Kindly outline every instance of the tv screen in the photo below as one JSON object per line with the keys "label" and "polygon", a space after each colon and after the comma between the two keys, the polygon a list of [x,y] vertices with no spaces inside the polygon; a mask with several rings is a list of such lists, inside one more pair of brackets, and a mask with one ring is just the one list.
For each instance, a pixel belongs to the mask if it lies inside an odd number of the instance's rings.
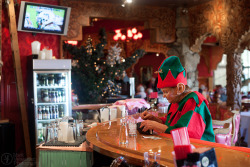
{"label": "tv screen", "polygon": [[19,17],[18,26],[18,31],[25,31],[37,33],[47,33],[52,34],[67,35],[69,20],[71,8],[67,7],[50,5],[44,4],[35,3],[22,1],[21,4]]}

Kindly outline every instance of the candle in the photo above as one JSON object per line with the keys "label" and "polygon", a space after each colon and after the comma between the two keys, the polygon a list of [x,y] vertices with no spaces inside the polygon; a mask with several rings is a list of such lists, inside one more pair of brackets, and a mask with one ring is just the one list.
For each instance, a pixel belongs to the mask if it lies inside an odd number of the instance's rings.
{"label": "candle", "polygon": [[134,77],[130,77],[129,79],[130,87],[130,95],[133,99],[134,98],[135,92],[135,78]]}
{"label": "candle", "polygon": [[34,41],[31,43],[32,53],[33,54],[39,54],[41,43],[38,41]]}
{"label": "candle", "polygon": [[43,60],[45,59],[45,52],[43,51],[39,51],[39,54],[38,59]]}

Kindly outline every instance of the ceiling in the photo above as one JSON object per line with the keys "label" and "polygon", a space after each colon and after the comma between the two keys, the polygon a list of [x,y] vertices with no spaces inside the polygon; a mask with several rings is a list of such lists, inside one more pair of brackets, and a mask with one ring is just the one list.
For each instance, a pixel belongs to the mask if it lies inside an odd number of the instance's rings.
{"label": "ceiling", "polygon": [[[136,5],[147,6],[154,6],[171,7],[189,7],[201,4],[212,0],[133,0],[132,4]],[[118,4],[122,4],[124,0],[79,0],[82,1],[94,2],[103,3],[109,3]]]}

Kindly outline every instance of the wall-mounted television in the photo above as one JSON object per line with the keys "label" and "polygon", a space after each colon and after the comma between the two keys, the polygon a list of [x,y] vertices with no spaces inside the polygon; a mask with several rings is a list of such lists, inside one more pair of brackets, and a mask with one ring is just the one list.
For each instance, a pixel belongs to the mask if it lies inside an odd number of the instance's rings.
{"label": "wall-mounted television", "polygon": [[21,3],[19,16],[18,27],[18,31],[24,31],[36,33],[45,33],[63,35],[67,35],[69,20],[71,10],[72,9],[68,7],[51,5],[36,3],[22,1]]}

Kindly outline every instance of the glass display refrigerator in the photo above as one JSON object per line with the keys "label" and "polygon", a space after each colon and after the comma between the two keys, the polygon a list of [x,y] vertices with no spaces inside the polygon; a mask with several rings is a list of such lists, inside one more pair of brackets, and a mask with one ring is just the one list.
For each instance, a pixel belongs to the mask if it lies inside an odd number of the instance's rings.
{"label": "glass display refrigerator", "polygon": [[33,82],[34,104],[34,111],[36,135],[36,145],[38,145],[44,141],[45,135],[46,126],[48,126],[51,122],[61,118],[65,116],[72,116],[71,95],[71,59],[49,60],[41,60],[33,59]]}

